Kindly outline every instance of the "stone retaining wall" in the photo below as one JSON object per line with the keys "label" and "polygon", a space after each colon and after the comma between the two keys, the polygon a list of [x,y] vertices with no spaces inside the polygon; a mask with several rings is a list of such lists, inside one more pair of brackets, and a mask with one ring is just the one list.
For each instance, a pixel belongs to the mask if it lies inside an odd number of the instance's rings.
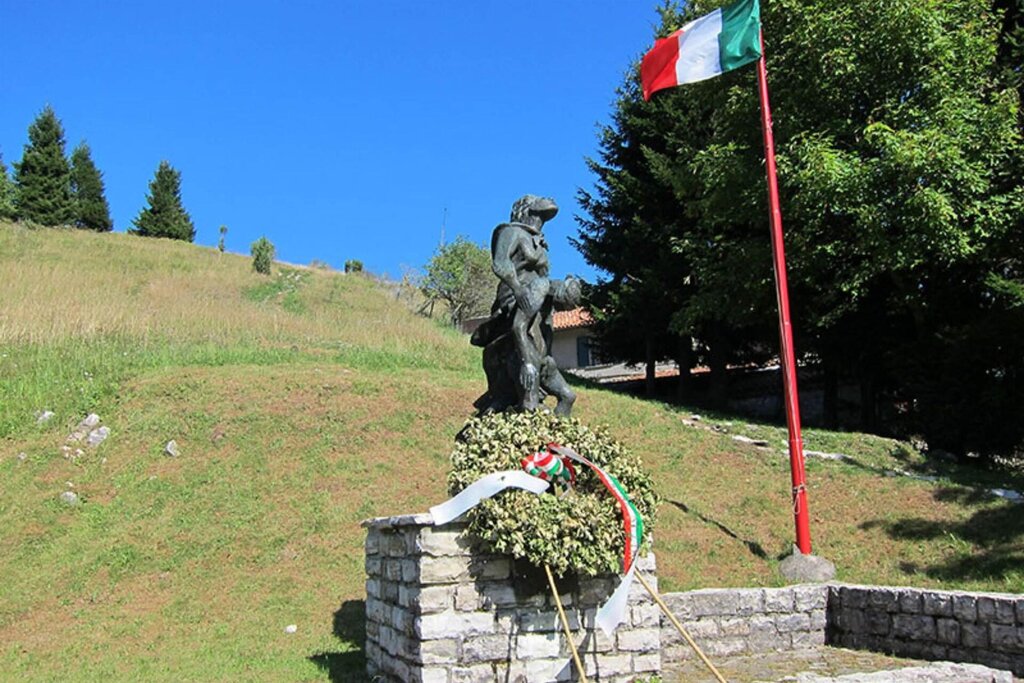
{"label": "stone retaining wall", "polygon": [[[663,599],[701,648],[711,657],[747,655],[817,646],[825,644],[921,659],[975,663],[1024,675],[1024,596],[886,587],[831,584],[765,589],[716,589],[666,594]],[[674,663],[696,657],[666,618],[662,618],[663,665],[669,668]]]}
{"label": "stone retaining wall", "polygon": [[[748,589],[704,589],[681,593],[670,593],[662,596],[672,612],[709,658],[766,653],[814,647],[825,644],[826,614],[828,587],[824,585],[803,585],[783,588]],[[697,657],[669,621],[663,617],[661,621],[663,665],[669,669],[672,664]]]}
{"label": "stone retaining wall", "polygon": [[[366,521],[366,650],[369,674],[382,681],[457,683],[501,681],[524,683],[575,679],[573,666],[544,572],[473,547],[462,524],[433,527],[429,515],[418,514]],[[832,584],[753,589],[708,589],[663,595],[665,602],[709,658],[800,650],[825,644],[915,658],[975,663],[1024,675],[1024,596]],[[589,677],[596,681],[631,681],[661,672],[696,656],[638,583],[633,586],[626,620],[610,638],[594,626],[595,612],[617,586],[618,576],[592,578],[559,580],[558,589]],[[638,560],[638,567],[656,589],[654,555]]]}
{"label": "stone retaining wall", "polygon": [[[504,681],[528,683],[574,679],[573,665],[544,572],[514,564],[509,557],[483,554],[472,547],[462,524],[433,527],[428,514],[368,520],[366,546],[366,650],[369,674],[383,681],[457,683]],[[659,609],[637,582],[631,589],[627,619],[610,639],[593,625],[597,606],[604,602],[617,584],[617,576],[559,581],[559,593],[589,677],[593,680],[623,682],[658,673],[661,669]],[[653,554],[637,565],[655,586]]]}
{"label": "stone retaining wall", "polygon": [[868,586],[833,585],[829,587],[827,638],[828,644],[857,649],[865,649],[924,659],[979,663],[991,667],[1013,671],[1018,676],[1024,675],[1024,597],[1010,594],[975,593]]}

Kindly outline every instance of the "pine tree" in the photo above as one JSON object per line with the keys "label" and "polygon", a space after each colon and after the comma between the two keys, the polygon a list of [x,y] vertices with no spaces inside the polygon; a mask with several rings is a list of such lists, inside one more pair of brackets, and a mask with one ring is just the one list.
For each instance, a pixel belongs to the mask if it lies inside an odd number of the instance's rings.
{"label": "pine tree", "polygon": [[9,220],[13,220],[16,218],[15,195],[15,187],[8,175],[6,167],[0,154],[0,219]]}
{"label": "pine tree", "polygon": [[172,238],[192,242],[195,237],[195,227],[189,215],[182,205],[180,188],[181,174],[166,161],[161,161],[154,178],[149,185],[148,206],[142,210],[133,222],[134,228],[128,231],[141,236]]}
{"label": "pine tree", "polygon": [[29,143],[25,146],[22,160],[15,164],[15,180],[17,188],[16,205],[20,218],[48,226],[67,225],[74,219],[74,203],[72,198],[70,168],[65,155],[64,131],[59,120],[48,104],[28,129]]}
{"label": "pine tree", "polygon": [[110,231],[113,227],[113,222],[110,216],[109,205],[105,196],[102,175],[93,162],[89,146],[83,141],[73,151],[71,161],[72,194],[75,202],[75,223],[76,227],[102,232]]}

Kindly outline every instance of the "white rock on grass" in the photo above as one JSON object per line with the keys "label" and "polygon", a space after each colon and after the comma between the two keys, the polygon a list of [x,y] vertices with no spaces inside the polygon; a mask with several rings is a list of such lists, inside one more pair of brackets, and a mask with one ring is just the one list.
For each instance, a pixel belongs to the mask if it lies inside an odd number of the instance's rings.
{"label": "white rock on grass", "polygon": [[41,425],[45,423],[55,416],[55,412],[48,410],[44,410],[36,413],[37,419],[37,424]]}
{"label": "white rock on grass", "polygon": [[180,453],[178,446],[175,440],[171,439],[166,445],[164,451],[165,454],[172,457],[178,457]]}
{"label": "white rock on grass", "polygon": [[20,461],[25,461],[28,457],[27,453],[25,452],[19,452],[16,458]]}
{"label": "white rock on grass", "polygon": [[100,445],[110,434],[110,429],[105,425],[91,431],[87,438],[87,444],[94,448]]}
{"label": "white rock on grass", "polygon": [[76,506],[80,504],[80,500],[78,495],[71,491],[66,491],[61,493],[59,497],[60,501],[64,503],[69,506]]}
{"label": "white rock on grass", "polygon": [[810,457],[814,457],[829,460],[841,461],[849,459],[849,456],[841,453],[833,453],[804,449],[804,455]]}
{"label": "white rock on grass", "polygon": [[91,430],[99,425],[100,421],[100,417],[96,413],[91,413],[81,421],[67,438],[67,443],[71,443],[80,442],[88,436]]}
{"label": "white rock on grass", "polygon": [[284,632],[290,634],[296,633],[297,631],[297,625],[293,624],[290,624],[284,628]]}

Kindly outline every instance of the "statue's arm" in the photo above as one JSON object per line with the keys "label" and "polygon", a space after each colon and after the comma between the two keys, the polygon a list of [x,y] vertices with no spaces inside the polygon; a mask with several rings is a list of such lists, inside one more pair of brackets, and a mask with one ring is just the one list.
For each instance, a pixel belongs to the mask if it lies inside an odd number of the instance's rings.
{"label": "statue's arm", "polygon": [[492,270],[499,279],[510,287],[517,299],[521,298],[521,288],[512,258],[517,242],[516,231],[508,227],[498,228],[494,237],[492,249]]}

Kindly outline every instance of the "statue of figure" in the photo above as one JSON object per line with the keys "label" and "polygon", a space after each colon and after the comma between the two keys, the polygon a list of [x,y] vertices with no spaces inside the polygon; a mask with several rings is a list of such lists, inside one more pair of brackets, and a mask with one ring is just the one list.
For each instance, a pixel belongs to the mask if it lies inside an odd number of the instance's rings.
{"label": "statue of figure", "polygon": [[474,403],[481,413],[504,410],[511,407],[527,410],[537,409],[546,393],[557,397],[556,414],[570,414],[575,397],[550,354],[552,338],[552,314],[554,310],[568,310],[580,304],[580,282],[571,276],[564,281],[551,281],[547,245],[542,232],[543,225],[557,214],[558,208],[553,199],[526,195],[513,204],[510,222],[498,225],[491,236],[492,268],[500,280],[489,319],[474,332],[470,342],[483,348],[483,363],[488,382],[488,391]]}

